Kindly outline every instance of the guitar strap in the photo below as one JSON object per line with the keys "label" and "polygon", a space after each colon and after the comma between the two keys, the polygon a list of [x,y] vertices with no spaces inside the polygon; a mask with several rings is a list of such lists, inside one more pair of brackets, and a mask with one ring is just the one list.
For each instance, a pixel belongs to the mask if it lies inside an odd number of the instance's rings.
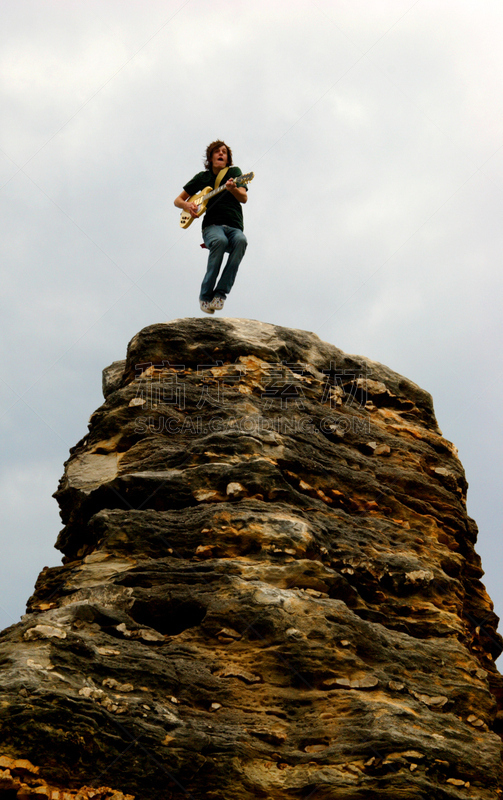
{"label": "guitar strap", "polygon": [[229,168],[230,167],[224,167],[218,174],[215,182],[214,189],[217,189],[223,179]]}
{"label": "guitar strap", "polygon": [[[220,188],[219,187],[221,182],[225,176],[229,168],[230,167],[224,167],[218,174],[215,182],[214,189]],[[205,244],[204,243],[199,246],[204,249],[207,249]]]}

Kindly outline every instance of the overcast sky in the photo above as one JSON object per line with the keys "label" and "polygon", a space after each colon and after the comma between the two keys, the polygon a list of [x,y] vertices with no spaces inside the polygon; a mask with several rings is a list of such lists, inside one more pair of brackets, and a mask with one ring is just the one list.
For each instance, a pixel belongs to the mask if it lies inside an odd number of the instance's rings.
{"label": "overcast sky", "polygon": [[431,392],[443,435],[456,444],[469,481],[468,510],[480,525],[478,548],[486,571],[485,582],[498,613],[503,616],[502,555],[501,345],[503,162],[503,7],[500,0],[305,0],[295,2],[228,0],[119,0],[4,0],[0,41],[0,86],[3,125],[0,135],[3,348],[0,380],[2,557],[0,563],[0,629],[18,620],[42,566],[61,563],[53,544],[61,525],[53,494],[69,450],[86,432],[89,415],[101,404],[101,369],[124,355],[128,341],[142,326],[200,314],[197,297],[206,262],[197,225],[181,231],[173,199],[201,167],[205,146],[216,137],[228,141],[243,172],[255,171],[244,216],[249,246],[224,313],[309,330],[342,349],[380,361]]}

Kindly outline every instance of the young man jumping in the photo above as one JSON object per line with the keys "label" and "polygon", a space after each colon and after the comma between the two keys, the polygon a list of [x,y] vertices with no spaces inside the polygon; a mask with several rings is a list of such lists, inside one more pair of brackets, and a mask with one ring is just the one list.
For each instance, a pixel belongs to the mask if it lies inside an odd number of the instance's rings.
{"label": "young man jumping", "polygon": [[[209,186],[214,188],[217,177],[223,169],[229,168],[223,177],[226,190],[212,198],[208,203],[206,212],[202,219],[202,232],[204,244],[210,250],[206,273],[202,283],[199,297],[201,310],[210,314],[223,308],[226,297],[233,285],[239,265],[244,255],[248,243],[243,232],[243,221],[242,204],[247,203],[247,190],[245,186],[237,187],[233,180],[242,174],[238,166],[233,166],[231,149],[222,141],[218,140],[211,143],[206,150],[205,171],[198,173],[183,187],[183,192],[174,200],[174,205],[196,218],[198,209],[195,203],[187,202],[190,197]],[[217,284],[217,281],[225,251],[230,254]]]}

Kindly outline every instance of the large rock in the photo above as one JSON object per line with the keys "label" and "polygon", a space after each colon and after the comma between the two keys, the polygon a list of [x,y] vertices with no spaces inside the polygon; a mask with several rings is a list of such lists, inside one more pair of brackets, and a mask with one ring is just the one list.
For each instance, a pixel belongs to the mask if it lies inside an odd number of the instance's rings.
{"label": "large rock", "polygon": [[[4,631],[0,648],[0,722],[5,760],[26,759],[40,768],[40,784],[70,788],[110,785],[141,800],[189,797],[205,800],[323,798],[368,799],[499,798],[502,784],[501,678],[493,662],[503,648],[491,602],[480,580],[483,573],[474,548],[476,528],[465,509],[466,480],[454,446],[440,436],[430,396],[407,379],[368,359],[347,355],[312,334],[246,320],[190,319],[146,328],[131,340],[125,362],[115,362],[104,373],[105,404],[92,415],[88,434],[72,451],[57,493],[65,526],[58,539],[64,566],[43,570],[22,622]],[[0,772],[0,797],[14,795]]]}

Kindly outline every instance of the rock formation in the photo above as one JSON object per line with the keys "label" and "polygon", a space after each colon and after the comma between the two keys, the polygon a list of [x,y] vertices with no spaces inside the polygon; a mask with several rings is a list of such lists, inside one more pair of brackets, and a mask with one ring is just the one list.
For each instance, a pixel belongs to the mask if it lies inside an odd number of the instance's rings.
{"label": "rock formation", "polygon": [[131,340],[126,358],[103,371],[105,403],[91,416],[88,434],[73,448],[57,493],[64,525],[56,546],[64,553],[64,565],[42,571],[23,620],[2,633],[0,648],[0,798],[117,798],[132,794],[138,800],[255,800],[341,799],[418,800],[500,797],[502,782],[502,681],[493,661],[503,649],[491,603],[480,580],[483,571],[474,549],[477,528],[465,511],[466,480],[454,446],[440,436],[429,395],[410,381],[367,358],[350,356],[308,333],[245,320],[189,319],[146,328]]}

